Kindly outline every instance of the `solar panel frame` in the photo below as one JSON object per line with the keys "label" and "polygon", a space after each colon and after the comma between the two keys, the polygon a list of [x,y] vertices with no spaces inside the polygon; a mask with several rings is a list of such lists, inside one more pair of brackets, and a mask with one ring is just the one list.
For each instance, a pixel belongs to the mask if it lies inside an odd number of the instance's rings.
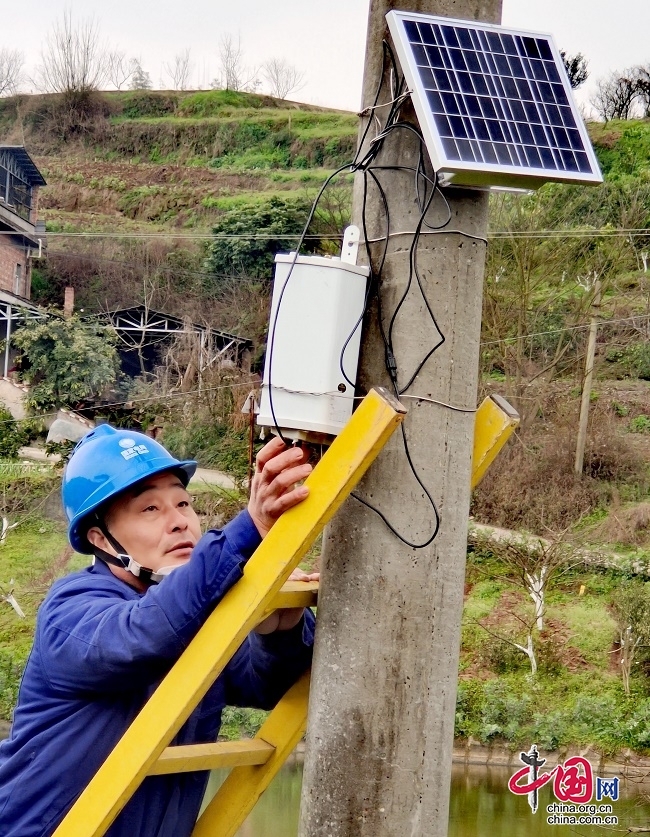
{"label": "solar panel frame", "polygon": [[603,178],[585,126],[573,98],[569,80],[552,35],[479,22],[392,10],[385,16],[429,153],[442,184],[488,188],[536,188],[549,181],[599,185]]}

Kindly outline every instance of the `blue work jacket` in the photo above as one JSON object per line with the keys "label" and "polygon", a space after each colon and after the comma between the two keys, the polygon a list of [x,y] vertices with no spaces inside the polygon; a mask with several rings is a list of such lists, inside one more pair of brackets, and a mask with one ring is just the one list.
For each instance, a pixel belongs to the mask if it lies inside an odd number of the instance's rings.
{"label": "blue work jacket", "polygon": [[[142,594],[112,574],[102,561],[55,583],[39,610],[34,644],[22,679],[10,737],[0,744],[0,837],[48,837],[54,830],[163,678],[230,587],[241,578],[244,565],[261,540],[247,512],[243,512],[222,530],[206,532],[193,551],[190,561]],[[223,706],[230,705],[271,708],[310,663],[314,621],[309,610],[296,628],[264,636],[251,633],[175,738],[173,744],[205,743],[217,740]],[[191,834],[207,782],[207,771],[147,777],[106,833],[112,837],[183,837]]]}

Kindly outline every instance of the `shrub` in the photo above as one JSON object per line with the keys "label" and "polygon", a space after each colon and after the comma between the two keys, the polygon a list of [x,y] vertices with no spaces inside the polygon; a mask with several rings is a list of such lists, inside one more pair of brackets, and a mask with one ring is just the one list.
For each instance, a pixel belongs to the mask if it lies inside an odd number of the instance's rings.
{"label": "shrub", "polygon": [[235,490],[229,490],[216,485],[205,484],[200,491],[195,491],[192,486],[191,492],[193,499],[193,508],[201,519],[203,530],[223,527],[223,525],[236,516],[247,504],[246,496]]}
{"label": "shrub", "polygon": [[534,739],[542,750],[553,751],[570,739],[568,719],[564,710],[560,709],[550,712],[536,713],[533,717],[532,734]]}
{"label": "shrub", "polygon": [[[224,285],[223,278],[242,275],[271,281],[275,253],[288,252],[295,244],[306,223],[312,203],[307,198],[289,198],[274,196],[264,201],[252,203],[232,210],[219,221],[212,230],[215,235],[234,235],[242,238],[215,238],[210,247],[205,269],[215,277],[218,285]],[[316,244],[312,239],[304,249],[311,250],[316,249]],[[259,234],[263,238],[252,238],[250,234]]]}
{"label": "shrub", "polygon": [[104,129],[113,111],[113,105],[110,99],[98,91],[87,89],[87,90],[33,97],[24,116],[26,126],[36,131],[45,142],[58,148],[64,143],[68,143],[78,140],[84,141],[93,138]]}
{"label": "shrub", "polygon": [[[577,416],[554,416],[553,434],[543,435],[538,432],[532,443],[510,444],[501,452],[473,496],[472,511],[479,520],[511,528],[525,528],[544,535],[548,530],[561,531],[611,501],[614,486],[641,486],[647,480],[647,468],[644,458],[627,437],[618,433],[614,420],[604,406],[593,411],[587,441],[583,477],[577,477],[573,471],[575,452]],[[516,488],[512,480],[513,474],[517,475]],[[550,406],[548,410],[550,415],[554,408]]]}
{"label": "shrub", "polygon": [[83,322],[76,316],[65,319],[54,315],[45,320],[30,321],[13,335],[14,344],[22,350],[30,366],[22,375],[30,381],[31,387],[27,402],[31,409],[45,411],[62,406],[74,406],[81,400],[97,394],[116,379],[118,358],[115,346],[117,339],[114,331],[100,324]]}
{"label": "shrub", "polygon": [[642,503],[628,508],[620,508],[615,505],[610,513],[597,530],[597,534],[607,542],[630,546],[640,546],[646,544],[650,536],[650,503]]}
{"label": "shrub", "polygon": [[601,695],[581,694],[576,698],[573,708],[571,720],[575,728],[575,734],[576,740],[586,743],[595,741],[615,740],[617,736],[618,717],[619,707],[615,698],[608,694]]}
{"label": "shrub", "polygon": [[269,713],[263,710],[234,707],[226,707],[222,714],[222,722],[219,736],[228,740],[235,740],[245,737],[254,737],[261,726],[268,716]]}
{"label": "shrub", "polygon": [[523,669],[530,671],[530,663],[526,655],[509,642],[492,637],[488,637],[481,645],[477,655],[480,663],[496,674],[502,674]]}
{"label": "shrub", "polygon": [[235,430],[228,424],[205,419],[206,417],[197,415],[193,420],[186,424],[165,426],[164,443],[171,453],[181,459],[193,458],[197,460],[201,466],[221,470],[239,479],[244,479],[248,471],[248,430]]}
{"label": "shrub", "polygon": [[622,724],[622,734],[628,746],[634,749],[650,749],[650,699],[645,699],[640,702],[630,718]]}
{"label": "shrub", "polygon": [[650,417],[642,413],[629,421],[628,428],[631,432],[640,433],[646,433],[650,432]]}
{"label": "shrub", "polygon": [[484,685],[480,735],[484,741],[496,735],[500,735],[509,740],[514,740],[517,736],[518,729],[527,720],[531,699],[528,694],[514,694],[506,681],[490,681]]}
{"label": "shrub", "polygon": [[26,428],[25,428],[13,418],[10,412],[2,405],[0,405],[0,459],[8,459],[12,460],[17,458],[19,448],[26,444],[29,439],[29,434]]}
{"label": "shrub", "polygon": [[178,95],[168,94],[151,91],[142,90],[127,94],[124,100],[122,115],[127,118],[132,119],[136,119],[146,117],[160,117],[174,114],[178,105]]}
{"label": "shrub", "polygon": [[650,344],[645,342],[640,343],[632,343],[622,348],[610,349],[605,356],[606,362],[616,364],[619,370],[619,377],[635,377],[644,380],[650,380]]}

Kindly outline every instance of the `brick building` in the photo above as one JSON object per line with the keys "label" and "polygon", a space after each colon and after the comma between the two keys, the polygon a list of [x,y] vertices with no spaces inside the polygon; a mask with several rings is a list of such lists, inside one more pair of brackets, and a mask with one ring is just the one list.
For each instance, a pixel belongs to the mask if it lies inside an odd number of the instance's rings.
{"label": "brick building", "polygon": [[44,241],[44,226],[37,222],[38,189],[45,184],[45,180],[23,147],[0,145],[0,289],[29,300],[31,287],[31,256],[41,248]]}
{"label": "brick building", "polygon": [[13,365],[15,352],[11,344],[11,334],[16,327],[27,318],[43,316],[41,312],[30,303],[32,258],[41,254],[45,243],[45,226],[36,219],[39,188],[45,184],[45,180],[23,146],[0,145],[0,339],[5,341],[3,356],[0,360],[0,374],[7,375]]}

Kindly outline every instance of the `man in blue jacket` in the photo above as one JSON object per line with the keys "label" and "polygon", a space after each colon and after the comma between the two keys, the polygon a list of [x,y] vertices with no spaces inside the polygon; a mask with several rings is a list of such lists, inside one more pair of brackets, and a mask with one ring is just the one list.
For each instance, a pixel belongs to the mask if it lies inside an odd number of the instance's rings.
{"label": "man in blue jacket", "polygon": [[[62,490],[70,543],[78,552],[95,554],[94,564],[55,583],[40,609],[34,643],[21,684],[10,737],[0,745],[0,837],[46,837],[52,833],[154,690],[230,587],[241,577],[244,565],[282,512],[306,498],[307,489],[297,484],[311,471],[302,451],[274,439],[259,454],[248,507],[220,531],[210,531],[203,536],[186,487],[197,463],[175,460],[160,444],[141,434],[101,425],[79,441],[65,471]],[[310,610],[278,610],[253,631],[175,738],[174,745],[216,741],[223,709],[227,704],[271,708],[310,663],[314,621]],[[112,837],[183,837],[191,834],[207,782],[207,772],[147,777],[107,832]]]}

